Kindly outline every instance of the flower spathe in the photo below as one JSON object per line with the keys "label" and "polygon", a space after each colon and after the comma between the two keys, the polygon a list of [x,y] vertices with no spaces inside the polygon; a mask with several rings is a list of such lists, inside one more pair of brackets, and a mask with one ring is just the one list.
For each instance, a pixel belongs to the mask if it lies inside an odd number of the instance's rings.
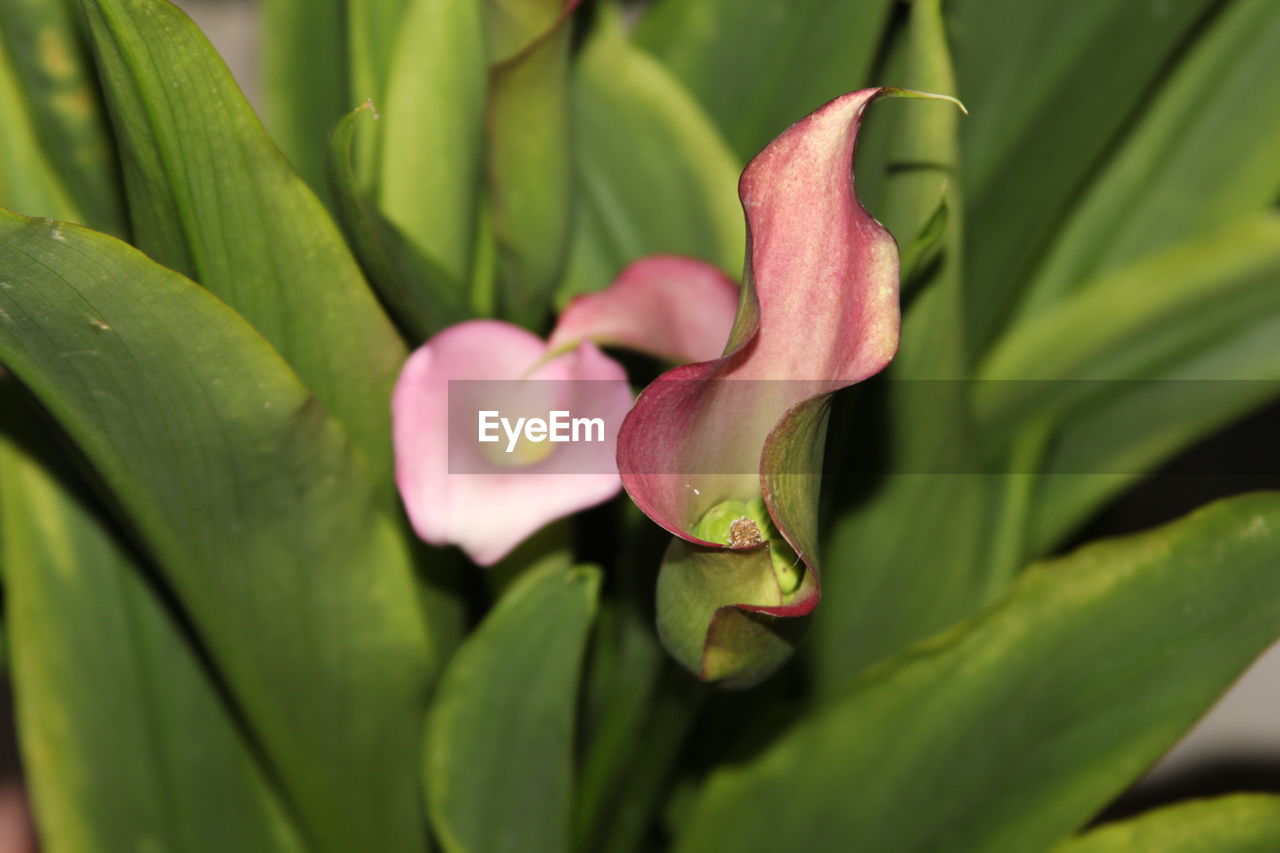
{"label": "flower spathe", "polygon": [[[624,422],[618,440],[619,467],[627,493],[648,516],[675,535],[658,580],[659,633],[673,655],[702,678],[742,687],[762,680],[791,655],[800,626],[795,618],[810,615],[821,597],[816,548],[816,501],[829,394],[883,370],[896,352],[899,332],[898,253],[894,238],[862,206],[853,189],[852,158],[865,106],[880,96],[935,97],[892,88],[860,90],[835,99],[782,133],[746,167],[738,187],[749,230],[743,298],[727,347],[719,359],[673,368],[645,390]],[[757,519],[747,509],[758,505]]]}

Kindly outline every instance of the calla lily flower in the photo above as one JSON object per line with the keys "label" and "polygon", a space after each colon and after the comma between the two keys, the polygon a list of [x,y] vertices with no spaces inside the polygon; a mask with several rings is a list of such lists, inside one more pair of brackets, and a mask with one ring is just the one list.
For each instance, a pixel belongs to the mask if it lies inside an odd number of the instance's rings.
{"label": "calla lily flower", "polygon": [[[622,366],[601,351],[599,345],[621,346],[674,361],[704,360],[720,350],[732,324],[739,287],[716,268],[688,258],[651,257],[629,266],[607,290],[571,301],[548,341],[513,324],[492,320],[468,321],[443,330],[414,352],[401,371],[392,400],[397,485],[415,532],[430,544],[460,546],[476,564],[492,565],[547,523],[610,499],[621,489],[614,462],[617,430],[634,399]],[[489,408],[515,414],[563,410],[599,418],[605,423],[604,442],[566,447],[521,442],[513,454],[461,440],[475,424],[464,417]]]}
{"label": "calla lily flower", "polygon": [[748,226],[748,247],[741,305],[722,357],[675,368],[647,387],[627,417],[619,434],[618,461],[625,490],[650,518],[675,535],[659,575],[657,598],[659,635],[671,653],[703,680],[748,687],[768,676],[791,655],[804,621],[819,603],[821,592],[816,545],[816,505],[830,393],[866,379],[885,367],[896,352],[899,334],[899,260],[895,239],[862,206],[853,190],[852,159],[863,112],[870,101],[883,96],[940,97],[880,87],[838,97],[782,133],[746,167],[738,187]]}

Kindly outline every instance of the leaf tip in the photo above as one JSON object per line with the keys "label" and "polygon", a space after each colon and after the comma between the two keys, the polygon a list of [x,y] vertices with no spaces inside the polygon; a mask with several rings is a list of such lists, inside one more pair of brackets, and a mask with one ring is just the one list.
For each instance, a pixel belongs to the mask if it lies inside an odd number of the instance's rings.
{"label": "leaf tip", "polygon": [[939,93],[924,92],[898,87],[889,86],[882,89],[884,97],[895,97],[944,101],[954,104],[965,116],[969,115],[969,111],[959,99],[953,96]]}

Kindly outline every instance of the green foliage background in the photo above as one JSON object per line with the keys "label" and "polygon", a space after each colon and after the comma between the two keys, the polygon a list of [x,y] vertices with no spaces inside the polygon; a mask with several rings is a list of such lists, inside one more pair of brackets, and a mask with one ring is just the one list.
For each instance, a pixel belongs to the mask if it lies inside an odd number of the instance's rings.
{"label": "green foliage background", "polygon": [[[1280,11],[1271,0],[1023,0],[665,0],[626,9],[598,0],[565,17],[559,0],[264,0],[264,128],[204,35],[166,0],[9,0],[0,12],[0,206],[0,377],[0,542],[6,643],[25,767],[44,847],[52,851],[686,850],[1267,851],[1280,848],[1280,804],[1262,794],[1184,804],[1080,834],[1093,817],[1168,749],[1280,632],[1280,494],[1235,496],[1152,531],[1061,552],[1089,519],[1166,460],[1280,394]],[[957,95],[970,115],[922,101],[876,104],[857,154],[858,194],[903,246],[906,304],[902,349],[887,378],[840,398],[882,424],[881,468],[922,473],[829,481],[822,520],[825,597],[802,653],[777,679],[749,694],[714,694],[666,661],[651,628],[651,596],[664,536],[623,500],[551,529],[490,574],[413,540],[392,490],[389,391],[407,350],[452,321],[494,315],[544,331],[554,309],[650,252],[687,253],[740,273],[744,238],[735,182],[744,162],[790,123],[841,92],[883,83]],[[833,460],[857,459],[869,446],[837,418],[827,446]]]}

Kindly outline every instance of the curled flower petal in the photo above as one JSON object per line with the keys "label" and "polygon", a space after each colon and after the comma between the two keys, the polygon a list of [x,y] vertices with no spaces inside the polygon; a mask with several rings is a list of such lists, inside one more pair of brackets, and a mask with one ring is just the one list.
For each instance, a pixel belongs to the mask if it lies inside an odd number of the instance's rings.
{"label": "curled flower petal", "polygon": [[[787,130],[748,165],[739,186],[748,225],[747,292],[733,330],[728,354],[717,360],[675,368],[646,389],[624,425],[619,448],[619,465],[626,489],[641,508],[663,527],[691,542],[701,542],[691,528],[704,511],[725,498],[758,492],[759,457],[766,437],[790,407],[810,397],[865,379],[885,366],[896,349],[898,325],[896,245],[888,232],[865,211],[854,194],[850,162],[864,107],[883,90],[873,89],[842,96]],[[728,479],[695,495],[679,472],[713,470]],[[711,380],[777,380],[738,388]]]}
{"label": "curled flower petal", "polygon": [[547,522],[605,501],[617,493],[620,482],[607,463],[614,453],[616,434],[605,433],[603,442],[572,445],[572,458],[558,448],[531,459],[527,454],[505,458],[500,448],[488,455],[460,437],[474,435],[474,421],[459,422],[490,406],[510,414],[557,409],[600,415],[607,424],[618,424],[632,402],[623,368],[588,341],[549,360],[546,342],[523,329],[498,321],[472,321],[445,329],[417,350],[408,360],[397,383],[392,402],[397,484],[415,532],[430,544],[456,544],[480,565],[492,565]]}
{"label": "curled flower petal", "polygon": [[586,339],[598,344],[627,348],[678,363],[696,362],[715,358],[722,353],[734,321],[740,296],[739,286],[715,266],[696,259],[677,256],[650,256],[630,264],[606,290],[575,297],[564,310],[548,342],[552,351],[567,349]]}
{"label": "curled flower petal", "polygon": [[[739,186],[748,226],[748,247],[743,299],[723,358],[673,369],[646,388],[621,428],[618,460],[624,486],[641,510],[680,539],[672,544],[659,579],[659,625],[671,653],[704,678],[747,686],[765,677],[790,655],[796,628],[779,620],[809,614],[821,599],[816,554],[816,504],[829,393],[867,378],[885,367],[897,349],[899,327],[897,246],[890,234],[862,206],[853,190],[852,159],[863,110],[880,96],[934,97],[885,88],[856,91],[835,99],[785,131],[747,166]],[[716,508],[761,498],[778,537],[708,540],[705,521]],[[804,568],[795,585],[777,567],[781,555],[792,555]]]}

